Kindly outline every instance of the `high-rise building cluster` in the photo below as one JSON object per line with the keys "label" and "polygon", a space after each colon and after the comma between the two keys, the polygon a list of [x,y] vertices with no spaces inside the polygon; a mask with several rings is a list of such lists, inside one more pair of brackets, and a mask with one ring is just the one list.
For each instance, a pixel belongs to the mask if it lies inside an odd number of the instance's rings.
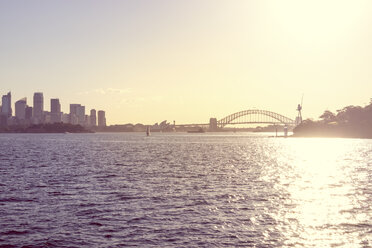
{"label": "high-rise building cluster", "polygon": [[90,110],[90,115],[86,114],[85,106],[78,104],[70,104],[70,113],[63,113],[61,110],[61,105],[59,99],[57,98],[50,99],[50,111],[44,110],[44,97],[42,92],[35,92],[33,98],[33,107],[27,106],[27,98],[23,98],[15,102],[15,114],[13,117],[11,102],[11,91],[7,94],[2,96],[1,100],[2,100],[0,108],[0,126],[15,125],[45,124],[48,123],[67,123],[84,126],[85,127],[92,127],[97,126],[97,118],[98,120],[98,126],[106,126],[106,122],[105,111],[99,110],[98,112],[94,109]]}

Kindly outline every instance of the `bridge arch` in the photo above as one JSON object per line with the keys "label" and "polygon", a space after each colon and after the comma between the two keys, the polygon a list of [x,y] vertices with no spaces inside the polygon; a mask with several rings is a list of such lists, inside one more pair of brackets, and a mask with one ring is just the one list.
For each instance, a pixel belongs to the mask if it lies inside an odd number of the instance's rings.
{"label": "bridge arch", "polygon": [[260,123],[273,124],[294,125],[295,121],[287,117],[277,113],[270,111],[265,110],[249,109],[251,110],[246,110],[237,112],[229,115],[221,119],[217,122],[218,126],[222,128],[227,125],[230,124],[251,124]]}

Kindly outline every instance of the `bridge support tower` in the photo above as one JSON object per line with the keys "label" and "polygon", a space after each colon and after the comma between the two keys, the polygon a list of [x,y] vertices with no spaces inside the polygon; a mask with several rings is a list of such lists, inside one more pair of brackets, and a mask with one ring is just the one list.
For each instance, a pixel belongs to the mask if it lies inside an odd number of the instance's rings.
{"label": "bridge support tower", "polygon": [[210,118],[209,127],[209,131],[217,131],[218,128],[217,123],[217,119],[215,118]]}

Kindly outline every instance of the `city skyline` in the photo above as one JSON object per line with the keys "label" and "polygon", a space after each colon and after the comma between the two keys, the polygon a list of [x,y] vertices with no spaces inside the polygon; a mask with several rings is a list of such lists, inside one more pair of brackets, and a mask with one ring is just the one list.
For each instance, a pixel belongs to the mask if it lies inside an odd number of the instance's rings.
{"label": "city skyline", "polygon": [[86,108],[84,105],[71,103],[69,105],[69,112],[62,112],[61,106],[59,98],[50,98],[50,103],[49,108],[44,106],[44,96],[43,92],[34,92],[32,105],[27,103],[27,96],[13,102],[12,101],[12,94],[10,90],[7,94],[2,95],[0,109],[0,126],[14,126],[18,125],[25,126],[29,126],[33,124],[60,123],[66,123],[76,125],[80,125],[84,127],[93,127],[97,126],[102,127],[106,126],[106,113],[102,110],[98,110],[98,116],[95,109],[90,110],[90,115],[86,112]]}
{"label": "city skyline", "polygon": [[255,108],[273,111],[292,118],[296,117],[296,107],[304,93],[303,118],[318,118],[326,108],[333,112],[347,105],[367,105],[372,93],[371,73],[369,67],[372,62],[371,34],[370,27],[372,23],[372,3],[368,1],[233,1],[87,1],[1,1],[0,8],[2,39],[0,43],[0,92],[14,91],[13,99],[32,98],[31,92],[39,91],[51,98],[62,98],[61,107],[66,111],[69,107],[67,103],[83,102],[88,106],[104,109],[109,117],[108,124],[135,123],[153,123],[166,119],[180,123],[207,122],[210,117],[222,118],[230,113]]}

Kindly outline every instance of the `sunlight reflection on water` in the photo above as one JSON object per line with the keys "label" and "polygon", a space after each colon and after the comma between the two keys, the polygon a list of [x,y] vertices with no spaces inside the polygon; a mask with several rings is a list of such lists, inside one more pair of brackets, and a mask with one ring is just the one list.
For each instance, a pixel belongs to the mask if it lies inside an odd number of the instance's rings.
{"label": "sunlight reflection on water", "polygon": [[286,189],[290,196],[290,201],[294,208],[288,212],[286,208],[278,218],[284,218],[290,225],[288,236],[295,236],[286,243],[300,247],[314,247],[337,246],[358,247],[369,244],[368,236],[362,237],[358,233],[345,231],[349,225],[369,225],[371,220],[370,210],[357,211],[361,206],[357,205],[360,199],[364,200],[365,196],[358,194],[358,187],[363,186],[363,183],[370,184],[369,179],[365,178],[360,182],[353,182],[353,174],[358,173],[358,164],[352,162],[367,159],[359,157],[361,153],[358,149],[358,140],[332,139],[294,139],[289,142],[288,147],[292,168],[285,173],[291,177],[290,182],[286,179],[278,184],[287,185]]}

